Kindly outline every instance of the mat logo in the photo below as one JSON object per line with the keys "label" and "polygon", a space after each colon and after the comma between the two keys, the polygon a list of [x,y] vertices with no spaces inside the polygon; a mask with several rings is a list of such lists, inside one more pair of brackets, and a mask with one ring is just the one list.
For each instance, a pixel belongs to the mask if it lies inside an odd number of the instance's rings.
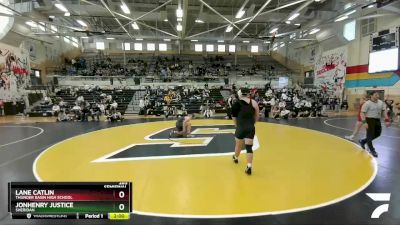
{"label": "mat logo", "polygon": [[[379,202],[389,202],[391,194],[389,193],[365,193],[373,200]],[[371,218],[375,219],[380,218],[380,217],[383,213],[388,212],[389,208],[389,204],[383,204],[379,206],[372,212],[371,217]]]}
{"label": "mat logo", "polygon": [[[140,160],[163,159],[177,158],[200,157],[228,155],[233,153],[235,143],[234,139],[234,135],[235,130],[233,125],[214,125],[210,126],[192,126],[191,138],[169,138],[169,133],[174,128],[166,128],[164,129],[145,136],[142,143],[134,143],[111,152],[110,153],[91,162],[95,163],[114,162],[119,161]],[[259,145],[257,137],[255,136],[253,150],[257,150]]]}

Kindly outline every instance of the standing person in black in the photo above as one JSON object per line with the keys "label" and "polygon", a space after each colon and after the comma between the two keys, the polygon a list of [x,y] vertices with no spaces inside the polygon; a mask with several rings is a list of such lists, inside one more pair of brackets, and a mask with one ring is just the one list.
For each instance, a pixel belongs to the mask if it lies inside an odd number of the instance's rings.
{"label": "standing person in black", "polygon": [[243,88],[238,91],[238,101],[235,102],[232,107],[232,115],[234,123],[236,127],[235,136],[235,153],[233,156],[233,161],[238,164],[238,159],[244,144],[246,149],[247,155],[247,165],[245,171],[250,176],[252,172],[253,150],[252,150],[254,135],[255,137],[255,124],[259,117],[259,108],[257,102],[250,98],[250,89]]}

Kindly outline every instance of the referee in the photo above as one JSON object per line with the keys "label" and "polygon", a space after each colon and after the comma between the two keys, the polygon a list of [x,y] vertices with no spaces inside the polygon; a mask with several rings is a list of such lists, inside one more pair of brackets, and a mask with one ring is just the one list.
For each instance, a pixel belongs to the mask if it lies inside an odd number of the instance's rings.
{"label": "referee", "polygon": [[234,163],[238,163],[238,159],[244,144],[246,149],[247,155],[247,165],[245,171],[250,176],[252,172],[253,150],[252,152],[253,141],[255,134],[255,124],[259,117],[259,109],[258,105],[255,101],[250,98],[250,93],[249,89],[242,88],[238,92],[238,101],[235,102],[232,107],[232,115],[234,123],[236,128],[235,135],[235,154],[233,155],[233,159]]}
{"label": "referee", "polygon": [[387,127],[390,126],[390,120],[386,112],[386,108],[384,103],[379,99],[379,92],[373,91],[370,98],[362,107],[361,110],[361,114],[362,122],[367,130],[366,138],[359,141],[362,148],[365,149],[365,144],[367,144],[370,152],[374,157],[379,157],[373,145],[372,141],[380,136],[382,129],[380,120],[383,114],[385,118],[385,124]]}

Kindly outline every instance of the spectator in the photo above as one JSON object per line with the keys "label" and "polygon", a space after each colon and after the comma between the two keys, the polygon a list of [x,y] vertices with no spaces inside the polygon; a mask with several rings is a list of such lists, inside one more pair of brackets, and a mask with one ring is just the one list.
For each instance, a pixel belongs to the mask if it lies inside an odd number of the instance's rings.
{"label": "spectator", "polygon": [[287,120],[289,118],[290,112],[290,111],[285,108],[283,108],[280,113],[280,117]]}
{"label": "spectator", "polygon": [[279,106],[275,105],[272,110],[272,118],[277,119],[278,119],[280,115],[280,111]]}
{"label": "spectator", "polygon": [[0,116],[3,116],[4,110],[4,103],[2,99],[0,99]]}
{"label": "spectator", "polygon": [[58,116],[58,115],[61,109],[59,105],[58,104],[54,104],[52,108],[52,112],[53,116],[59,117]]}

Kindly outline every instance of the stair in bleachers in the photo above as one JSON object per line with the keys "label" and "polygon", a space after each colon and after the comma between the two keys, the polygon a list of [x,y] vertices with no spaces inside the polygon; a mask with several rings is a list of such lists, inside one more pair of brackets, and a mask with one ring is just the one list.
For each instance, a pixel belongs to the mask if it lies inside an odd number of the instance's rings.
{"label": "stair in bleachers", "polygon": [[144,98],[146,91],[144,90],[136,90],[135,93],[132,98],[126,109],[125,114],[138,114],[140,109],[139,106],[139,102],[141,98]]}

